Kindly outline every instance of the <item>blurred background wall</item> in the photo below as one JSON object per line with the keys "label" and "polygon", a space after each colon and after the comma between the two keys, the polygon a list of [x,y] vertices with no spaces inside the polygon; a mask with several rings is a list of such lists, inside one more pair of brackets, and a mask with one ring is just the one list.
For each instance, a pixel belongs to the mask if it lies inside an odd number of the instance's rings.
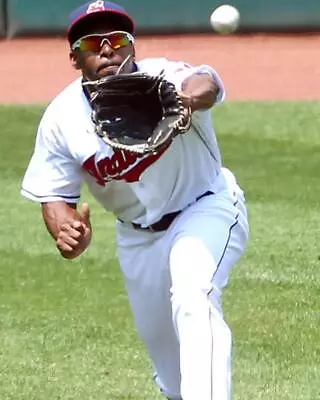
{"label": "blurred background wall", "polygon": [[[242,16],[240,31],[311,31],[320,31],[320,0],[232,0],[228,1],[206,0],[162,0],[158,1],[150,0],[115,0],[120,4],[132,15],[138,26],[137,33],[203,32],[210,31],[209,16],[214,8],[225,3],[232,4],[238,8]],[[84,0],[0,0],[1,9],[0,16],[0,35],[4,38],[13,38],[19,36],[48,35],[64,35],[68,22],[68,16],[71,10],[84,3]]]}

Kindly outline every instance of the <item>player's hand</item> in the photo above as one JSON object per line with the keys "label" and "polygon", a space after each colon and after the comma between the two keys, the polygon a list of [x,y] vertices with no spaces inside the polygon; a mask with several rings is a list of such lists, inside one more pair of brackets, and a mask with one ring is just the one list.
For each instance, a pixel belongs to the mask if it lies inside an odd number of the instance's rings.
{"label": "player's hand", "polygon": [[193,99],[191,95],[185,93],[185,92],[182,91],[178,93],[180,97],[184,107],[187,109],[190,108],[192,110],[193,103]]}
{"label": "player's hand", "polygon": [[61,254],[64,258],[71,259],[76,258],[86,250],[90,243],[92,234],[92,229],[90,219],[90,211],[88,203],[83,203],[80,210],[79,214],[80,218],[78,220],[76,219],[61,225],[56,242],[56,245]]}

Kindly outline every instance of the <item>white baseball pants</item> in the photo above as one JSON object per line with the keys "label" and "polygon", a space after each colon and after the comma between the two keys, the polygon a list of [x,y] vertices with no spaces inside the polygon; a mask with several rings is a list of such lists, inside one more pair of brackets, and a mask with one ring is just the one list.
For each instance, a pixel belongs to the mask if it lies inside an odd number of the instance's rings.
{"label": "white baseball pants", "polygon": [[175,400],[231,400],[231,363],[232,341],[231,332],[224,319],[221,303],[222,290],[226,287],[231,270],[244,251],[249,232],[247,216],[242,190],[235,184],[231,189],[201,199],[190,206],[180,214],[166,232],[154,233],[134,230],[124,224],[118,223],[118,255],[137,329],[146,347],[155,369],[155,380],[166,397]]}

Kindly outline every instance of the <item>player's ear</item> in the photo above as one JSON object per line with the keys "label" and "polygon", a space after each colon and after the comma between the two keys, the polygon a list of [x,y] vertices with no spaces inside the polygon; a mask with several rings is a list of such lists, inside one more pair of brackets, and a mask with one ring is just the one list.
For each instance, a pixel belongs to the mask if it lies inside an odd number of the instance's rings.
{"label": "player's ear", "polygon": [[78,58],[76,54],[74,53],[76,52],[70,51],[69,56],[70,61],[72,66],[76,69],[79,70],[80,68],[80,66]]}

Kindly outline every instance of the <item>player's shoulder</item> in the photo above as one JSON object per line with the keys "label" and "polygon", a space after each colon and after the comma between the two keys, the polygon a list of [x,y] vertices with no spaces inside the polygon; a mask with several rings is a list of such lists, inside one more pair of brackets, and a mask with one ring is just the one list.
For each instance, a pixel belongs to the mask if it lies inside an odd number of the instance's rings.
{"label": "player's shoulder", "polygon": [[176,69],[177,70],[183,68],[191,68],[190,65],[182,61],[178,61],[170,60],[164,57],[156,57],[152,58],[146,58],[141,60],[137,62],[138,71],[156,75],[163,71],[167,72],[171,72]]}
{"label": "player's shoulder", "polygon": [[48,107],[48,109],[61,109],[61,108],[65,110],[64,106],[68,105],[68,109],[70,109],[70,104],[74,104],[78,102],[82,97],[82,89],[81,78],[78,78],[72,82],[62,89],[51,102]]}
{"label": "player's shoulder", "polygon": [[82,124],[82,120],[78,115],[82,115],[81,110],[85,110],[86,106],[86,99],[82,89],[81,78],[78,78],[69,84],[59,92],[55,98],[50,102],[44,111],[41,118],[38,129],[41,134],[49,137],[54,136],[63,136],[68,134],[70,126],[76,127]]}
{"label": "player's shoulder", "polygon": [[81,78],[77,78],[60,91],[47,106],[43,115],[42,119],[48,121],[50,120],[58,122],[58,121],[71,116],[73,112],[78,112],[76,111],[79,107],[79,103],[80,104],[84,102],[84,95],[82,89]]}

